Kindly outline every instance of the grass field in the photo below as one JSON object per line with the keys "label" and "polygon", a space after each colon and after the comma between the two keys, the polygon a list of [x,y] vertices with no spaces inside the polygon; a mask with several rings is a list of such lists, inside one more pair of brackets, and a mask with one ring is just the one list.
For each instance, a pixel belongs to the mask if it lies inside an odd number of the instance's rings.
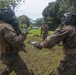
{"label": "grass field", "polygon": [[[27,49],[27,53],[21,52],[19,53],[22,58],[28,67],[29,69],[33,69],[33,70],[35,74],[36,75],[48,75],[54,68],[58,66],[60,58],[62,57],[62,53],[61,48],[63,47],[59,46],[56,46],[50,49],[46,49],[44,48],[41,50],[39,50],[33,47],[33,45],[29,44],[28,45],[28,41],[32,39],[33,40],[41,41],[43,40],[39,37],[33,35],[38,34],[39,36],[40,32],[39,30],[31,30],[33,31],[29,31],[29,33],[25,41],[26,49]],[[5,65],[2,64],[0,60],[0,70],[3,69]],[[13,71],[11,74],[12,75],[16,75]],[[54,32],[49,32],[50,34]]]}
{"label": "grass field", "polygon": [[[34,29],[29,31],[29,35],[32,36],[37,34],[40,35],[40,29]],[[54,31],[49,31],[48,35],[49,34],[52,34],[53,32]]]}

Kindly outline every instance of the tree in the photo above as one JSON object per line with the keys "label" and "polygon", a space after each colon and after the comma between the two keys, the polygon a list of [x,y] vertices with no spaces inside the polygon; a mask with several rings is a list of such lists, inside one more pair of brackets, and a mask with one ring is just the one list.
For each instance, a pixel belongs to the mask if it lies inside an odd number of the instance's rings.
{"label": "tree", "polygon": [[42,14],[44,19],[44,21],[46,21],[48,25],[50,30],[55,30],[58,26],[60,24],[60,20],[63,14],[69,12],[76,12],[76,0],[57,0],[54,2],[49,3],[47,7],[43,10]]}
{"label": "tree", "polygon": [[30,26],[30,21],[28,17],[24,15],[22,15],[17,18],[19,22],[19,25],[21,26],[19,26],[21,30],[26,28]]}
{"label": "tree", "polygon": [[42,23],[42,18],[39,18],[35,20],[35,26],[41,27]]}
{"label": "tree", "polygon": [[14,9],[15,9],[16,6],[21,4],[20,3],[20,2],[25,0],[0,0],[0,8],[7,7]]}
{"label": "tree", "polygon": [[60,2],[60,4],[59,13],[61,17],[63,13],[70,12],[76,12],[76,0],[62,0]]}
{"label": "tree", "polygon": [[44,20],[48,25],[49,29],[52,30],[56,29],[57,25],[58,27],[59,19],[57,18],[57,14],[59,10],[59,3],[57,2],[51,2],[53,3],[49,3],[49,4],[43,11],[42,15],[44,16]]}

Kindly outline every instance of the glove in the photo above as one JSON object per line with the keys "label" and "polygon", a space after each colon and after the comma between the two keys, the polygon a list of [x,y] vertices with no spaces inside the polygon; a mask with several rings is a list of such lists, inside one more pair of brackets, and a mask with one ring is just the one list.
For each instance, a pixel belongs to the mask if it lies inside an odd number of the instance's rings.
{"label": "glove", "polygon": [[25,29],[21,32],[24,33],[28,33],[28,29]]}
{"label": "glove", "polygon": [[21,34],[22,36],[26,37],[28,33],[28,29],[24,29]]}
{"label": "glove", "polygon": [[42,49],[42,45],[41,47],[40,42],[37,42],[34,46],[35,48]]}

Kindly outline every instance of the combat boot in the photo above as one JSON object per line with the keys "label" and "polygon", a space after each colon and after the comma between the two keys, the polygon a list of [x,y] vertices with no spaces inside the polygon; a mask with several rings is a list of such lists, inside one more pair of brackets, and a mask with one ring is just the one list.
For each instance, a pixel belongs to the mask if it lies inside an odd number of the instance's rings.
{"label": "combat boot", "polygon": [[9,75],[9,72],[5,69],[3,69],[0,73],[0,75]]}
{"label": "combat boot", "polygon": [[34,71],[31,69],[30,68],[31,75],[34,75]]}

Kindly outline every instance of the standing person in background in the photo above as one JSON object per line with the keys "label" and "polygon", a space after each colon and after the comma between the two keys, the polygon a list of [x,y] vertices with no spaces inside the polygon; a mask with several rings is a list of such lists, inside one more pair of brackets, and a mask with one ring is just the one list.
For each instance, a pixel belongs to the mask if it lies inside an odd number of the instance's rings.
{"label": "standing person in background", "polygon": [[17,53],[21,50],[25,50],[24,44],[23,43],[25,40],[28,33],[28,32],[29,31],[25,30],[21,33],[18,27],[18,24],[16,22],[16,18],[15,14],[13,10],[8,8],[2,8],[4,9],[0,9],[1,13],[0,11],[0,45],[1,57],[2,63],[6,65],[6,69],[5,67],[0,73],[0,75],[11,75],[9,74],[13,71],[18,75],[34,75],[34,74],[30,72],[23,60],[21,58],[19,54]]}
{"label": "standing person in background", "polygon": [[65,13],[62,18],[62,27],[57,29],[54,33],[46,38],[43,42],[39,43],[39,42],[35,44],[35,47],[39,49],[46,48],[52,48],[53,47],[62,41],[63,43],[63,57],[60,61],[60,63],[58,67],[52,71],[49,75],[76,75],[76,13],[70,12],[66,13]]}
{"label": "standing person in background", "polygon": [[44,41],[45,39],[48,35],[48,25],[44,24],[46,23],[44,21],[41,27],[41,34],[43,38]]}

